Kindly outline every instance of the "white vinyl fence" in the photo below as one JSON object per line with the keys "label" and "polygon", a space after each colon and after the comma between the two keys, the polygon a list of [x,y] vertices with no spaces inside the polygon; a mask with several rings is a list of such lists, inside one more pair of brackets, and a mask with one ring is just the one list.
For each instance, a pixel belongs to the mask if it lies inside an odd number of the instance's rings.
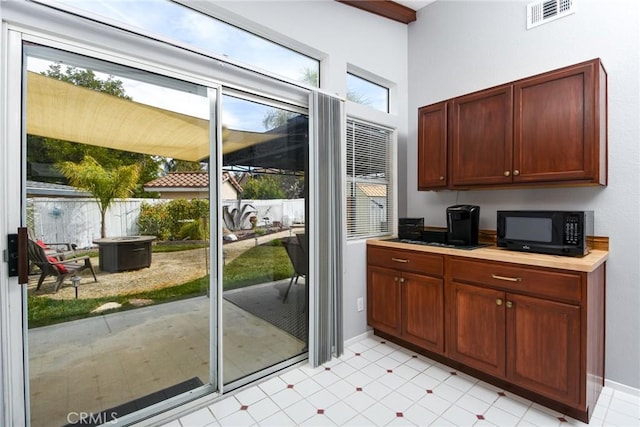
{"label": "white vinyl fence", "polygon": [[[256,210],[252,210],[257,218],[257,226],[262,227],[273,226],[274,222],[280,222],[281,226],[286,227],[298,224],[304,224],[305,220],[305,199],[285,199],[263,200],[243,200],[240,201],[240,208],[246,204],[250,204]],[[234,208],[238,208],[238,200],[223,200],[222,206],[229,206],[229,210],[233,210]],[[247,220],[243,227],[249,229],[251,226]]]}
{"label": "white vinyl fence", "polygon": [[[30,198],[27,203],[28,222],[36,237],[46,242],[67,242],[77,244],[79,248],[85,248],[93,246],[93,240],[99,238],[101,234],[101,226],[100,213],[97,202],[91,198]],[[108,236],[122,236],[138,234],[137,222],[142,202],[151,203],[156,203],[160,200],[152,199],[135,199],[119,199],[113,202],[107,211],[106,220],[106,231]]]}
{"label": "white vinyl fence", "polygon": [[[27,199],[27,208],[28,226],[34,232],[35,237],[45,242],[64,242],[75,243],[80,248],[92,247],[94,239],[100,238],[101,223],[99,210],[96,201],[91,198],[44,198],[36,197]],[[139,234],[137,223],[140,211],[140,207],[143,202],[150,204],[165,203],[171,201],[165,199],[116,199],[109,208],[106,215],[106,230],[107,236],[127,236]],[[277,220],[284,226],[304,223],[305,219],[304,214],[305,210],[304,199],[284,200],[242,200],[241,205],[248,203],[255,207],[258,220],[258,226],[270,226]],[[222,205],[228,205],[232,208],[236,207],[237,200],[224,200]],[[250,229],[250,223],[245,226]]]}

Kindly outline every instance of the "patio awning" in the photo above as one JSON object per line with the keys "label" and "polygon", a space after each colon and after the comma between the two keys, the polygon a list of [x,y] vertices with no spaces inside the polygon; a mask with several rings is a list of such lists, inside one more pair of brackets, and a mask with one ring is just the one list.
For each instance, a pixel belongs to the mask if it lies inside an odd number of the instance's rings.
{"label": "patio awning", "polygon": [[[127,151],[191,161],[200,161],[209,157],[209,121],[121,98],[28,71],[27,84],[27,134]],[[277,133],[265,133],[223,129],[223,152],[227,154],[269,141],[276,141],[285,136]],[[254,166],[272,167],[266,164]]]}

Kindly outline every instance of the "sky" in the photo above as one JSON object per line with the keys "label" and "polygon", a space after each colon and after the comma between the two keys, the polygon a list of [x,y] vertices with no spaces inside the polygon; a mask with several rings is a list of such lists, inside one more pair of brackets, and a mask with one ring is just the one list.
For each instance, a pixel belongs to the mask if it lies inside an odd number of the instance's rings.
{"label": "sky", "polygon": [[221,55],[269,71],[296,81],[303,80],[305,69],[318,70],[319,61],[301,54],[211,17],[178,4],[165,0],[58,0],[57,2],[121,22],[131,27],[142,29],[145,34],[156,35],[160,38],[169,38],[217,55]]}
{"label": "sky", "polygon": [[[121,76],[112,76],[122,81],[125,94],[131,97],[136,102],[203,119],[209,119],[209,102],[207,97],[188,92],[152,84]],[[222,100],[222,125],[231,129],[261,132],[266,130],[263,124],[263,120],[267,113],[275,108],[253,102],[225,95]],[[32,57],[28,57],[27,66],[28,70],[39,73],[48,70],[50,65],[55,64],[50,61]],[[107,79],[109,75],[98,71],[94,71],[97,77],[103,80]]]}

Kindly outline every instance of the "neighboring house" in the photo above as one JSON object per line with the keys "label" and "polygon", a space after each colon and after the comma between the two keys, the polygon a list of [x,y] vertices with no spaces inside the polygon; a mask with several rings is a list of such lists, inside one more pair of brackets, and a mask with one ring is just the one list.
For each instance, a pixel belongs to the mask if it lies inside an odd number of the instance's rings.
{"label": "neighboring house", "polygon": [[[209,198],[209,181],[208,172],[172,172],[143,185],[146,192],[159,192],[161,199],[177,199],[182,198],[186,199],[205,198]],[[242,192],[242,188],[231,174],[225,172],[222,177],[221,190],[223,199],[229,199],[234,200],[238,198],[238,194]]]}
{"label": "neighboring house", "polygon": [[88,197],[92,197],[91,193],[84,191],[72,186],[42,182],[27,180],[26,185],[27,197],[31,198],[34,197],[66,197],[71,198]]}
{"label": "neighboring house", "polygon": [[355,194],[347,200],[347,223],[352,233],[365,235],[372,232],[383,232],[388,231],[388,215],[387,204],[388,194],[386,185],[379,184],[357,183],[355,186]]}

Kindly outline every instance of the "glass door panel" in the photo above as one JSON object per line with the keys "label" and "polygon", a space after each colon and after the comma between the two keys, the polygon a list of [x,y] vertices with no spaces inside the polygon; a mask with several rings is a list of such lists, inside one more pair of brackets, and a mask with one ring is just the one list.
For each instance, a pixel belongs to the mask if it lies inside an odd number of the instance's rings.
{"label": "glass door panel", "polygon": [[23,156],[26,175],[26,221],[29,231],[30,280],[27,287],[29,400],[32,426],[58,426],[70,424],[107,423],[171,398],[185,399],[214,390],[217,382],[212,357],[210,279],[209,202],[208,167],[212,111],[207,87],[27,43],[24,47],[26,151]]}
{"label": "glass door panel", "polygon": [[308,294],[307,271],[308,267],[306,174],[308,163],[308,115],[230,95],[223,95],[222,102],[223,184],[222,188],[223,232],[223,379],[225,384],[249,378],[256,373],[307,353],[308,335]]}

